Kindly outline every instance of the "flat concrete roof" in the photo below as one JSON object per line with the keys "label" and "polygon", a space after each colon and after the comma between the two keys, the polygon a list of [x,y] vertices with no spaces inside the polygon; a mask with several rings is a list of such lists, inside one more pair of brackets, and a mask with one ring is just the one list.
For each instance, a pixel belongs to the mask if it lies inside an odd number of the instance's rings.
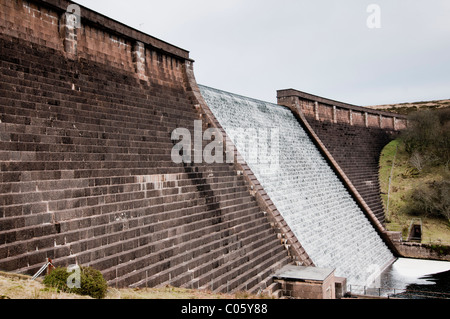
{"label": "flat concrete roof", "polygon": [[308,267],[291,265],[287,265],[275,273],[274,277],[280,279],[302,280],[323,281],[329,277],[336,269],[331,269],[312,267]]}

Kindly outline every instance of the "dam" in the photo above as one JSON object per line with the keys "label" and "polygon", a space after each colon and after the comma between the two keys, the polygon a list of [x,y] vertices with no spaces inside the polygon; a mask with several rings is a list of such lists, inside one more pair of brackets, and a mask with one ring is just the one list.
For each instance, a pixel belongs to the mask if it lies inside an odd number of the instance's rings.
{"label": "dam", "polygon": [[[360,285],[367,285],[388,266],[394,261],[395,257],[369,222],[292,113],[288,108],[203,86],[199,86],[206,103],[235,144],[240,153],[252,170],[317,267],[328,268],[336,268],[336,275],[347,278],[349,284]],[[270,129],[279,141],[271,141],[266,134],[253,134],[264,129]],[[268,150],[268,142],[278,146],[274,152]],[[242,132],[254,132],[246,135],[242,138]]]}
{"label": "dam", "polygon": [[[141,288],[167,285],[229,293],[240,291],[255,293],[277,287],[273,276],[286,267],[297,266],[327,269],[354,285],[368,284],[398,257],[381,225],[383,214],[379,212],[379,222],[370,212],[318,143],[305,122],[288,105],[282,106],[198,85],[194,75],[194,63],[188,51],[138,31],[82,6],[75,24],[70,10],[74,3],[66,0],[41,0],[17,1],[1,0],[0,41],[0,271],[34,275],[49,258],[58,266],[78,264],[99,269],[110,286]],[[222,133],[234,142],[224,153],[233,155],[224,162],[195,161],[191,163],[173,161],[174,141],[172,133],[178,129],[206,133],[207,129],[220,126]],[[392,128],[399,127],[400,122],[387,116],[365,115],[352,108],[348,117],[343,105],[332,108],[323,100],[312,108],[320,120],[328,114],[338,122],[340,116],[351,119],[351,124],[393,123]],[[362,187],[361,192],[370,199],[379,195]],[[279,95],[284,104],[298,99]],[[362,184],[373,181],[363,177]]]}

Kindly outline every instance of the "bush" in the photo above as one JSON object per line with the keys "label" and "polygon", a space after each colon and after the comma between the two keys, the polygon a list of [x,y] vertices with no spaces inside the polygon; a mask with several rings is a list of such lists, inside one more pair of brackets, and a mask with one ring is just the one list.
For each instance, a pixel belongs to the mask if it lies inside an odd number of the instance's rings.
{"label": "bush", "polygon": [[52,270],[50,274],[45,276],[43,283],[48,287],[54,288],[58,289],[58,291],[66,292],[70,292],[70,290],[67,285],[67,280],[70,275],[67,271],[67,269],[65,268],[59,267],[57,268]]}
{"label": "bush", "polygon": [[412,166],[420,172],[422,171],[426,162],[426,160],[425,156],[421,155],[418,151],[414,151],[411,156],[409,162]]}
{"label": "bush", "polygon": [[412,200],[410,204],[409,211],[411,214],[418,215],[425,215],[444,218],[450,221],[450,181],[446,180],[439,182],[433,182],[423,187],[414,190],[411,197]]}
{"label": "bush", "polygon": [[406,130],[402,133],[402,139],[405,145],[406,151],[412,156],[422,155],[434,164],[443,164],[448,165],[450,158],[450,109],[429,110],[415,112],[408,116],[408,119],[410,124]]}
{"label": "bush", "polygon": [[59,267],[53,270],[49,275],[45,276],[44,280],[44,284],[48,287],[52,287],[64,292],[73,293],[81,295],[90,296],[96,299],[101,299],[105,297],[108,287],[106,281],[101,273],[101,272],[90,267],[85,267],[81,266],[80,269],[81,279],[81,283],[80,288],[69,288],[67,285],[67,281],[71,273],[64,267]]}

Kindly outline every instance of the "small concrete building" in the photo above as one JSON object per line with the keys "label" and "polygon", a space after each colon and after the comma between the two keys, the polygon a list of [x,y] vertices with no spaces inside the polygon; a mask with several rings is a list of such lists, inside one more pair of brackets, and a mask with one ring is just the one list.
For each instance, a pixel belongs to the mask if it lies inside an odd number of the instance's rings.
{"label": "small concrete building", "polygon": [[314,267],[305,267],[301,266],[287,265],[274,274],[274,280],[281,284],[281,288],[284,296],[299,299],[336,299],[336,284],[335,269],[326,269]]}

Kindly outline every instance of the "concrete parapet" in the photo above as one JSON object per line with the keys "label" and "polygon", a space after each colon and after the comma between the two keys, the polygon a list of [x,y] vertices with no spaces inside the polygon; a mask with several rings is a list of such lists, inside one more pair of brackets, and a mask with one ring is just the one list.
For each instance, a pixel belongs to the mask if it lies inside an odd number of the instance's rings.
{"label": "concrete parapet", "polygon": [[443,244],[432,244],[409,242],[396,242],[396,247],[403,257],[408,258],[421,259],[425,259],[441,261],[450,261],[450,246]]}
{"label": "concrete parapet", "polygon": [[402,130],[407,127],[407,120],[406,116],[396,114],[388,112],[374,110],[317,96],[293,89],[286,89],[277,91],[278,104],[286,106],[294,105],[298,105],[305,116],[313,118],[318,121],[328,121],[334,123],[338,123],[362,126],[368,128],[373,128],[396,131]]}
{"label": "concrete parapet", "polygon": [[190,60],[189,52],[151,36],[143,33],[82,6],[66,0],[22,0],[18,1],[0,0],[0,6],[5,14],[5,19],[0,19],[0,28],[3,34],[21,38],[31,43],[39,44],[56,50],[65,54],[67,58],[74,60],[84,59],[101,63],[106,63],[116,68],[135,73],[138,78],[146,81],[150,77],[158,76],[162,84],[169,85],[175,80],[183,80],[181,66],[185,60]]}

